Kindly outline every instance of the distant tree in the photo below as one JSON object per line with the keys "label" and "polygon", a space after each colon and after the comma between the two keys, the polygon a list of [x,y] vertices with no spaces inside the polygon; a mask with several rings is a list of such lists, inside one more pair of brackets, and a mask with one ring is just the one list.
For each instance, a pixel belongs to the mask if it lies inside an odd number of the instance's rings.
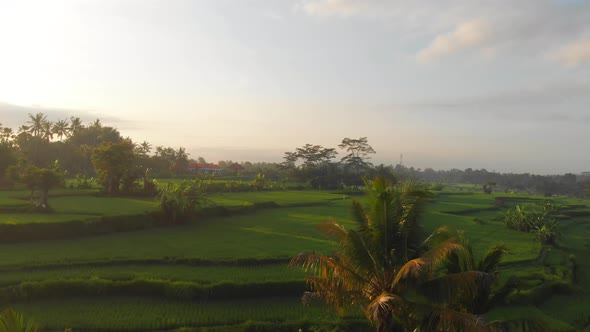
{"label": "distant tree", "polygon": [[12,165],[15,165],[17,161],[17,156],[16,149],[11,145],[7,143],[0,143],[0,187],[7,184],[11,184],[6,173],[8,168]]}
{"label": "distant tree", "polygon": [[33,115],[29,113],[28,116],[29,116],[29,120],[27,122],[28,126],[26,126],[27,130],[34,136],[38,136],[42,134],[43,130],[43,125],[47,120],[47,116],[42,113],[38,113],[34,115]]}
{"label": "distant tree", "polygon": [[296,163],[299,158],[297,152],[285,152],[285,154],[283,158],[285,160],[279,165],[283,168],[288,169],[292,169],[296,167]]}
{"label": "distant tree", "polygon": [[11,141],[14,137],[14,132],[12,128],[5,127],[4,129],[3,127],[0,133],[0,142],[7,143]]}
{"label": "distant tree", "polygon": [[46,141],[50,142],[53,138],[54,133],[53,130],[53,123],[49,121],[44,121],[42,124],[42,128],[41,137],[43,137]]}
{"label": "distant tree", "polygon": [[102,123],[101,123],[100,119],[97,118],[90,126],[91,127],[97,128],[101,128],[102,127]]}
{"label": "distant tree", "polygon": [[147,155],[151,152],[152,146],[149,142],[145,141],[144,141],[140,144],[141,152],[146,155]]}
{"label": "distant tree", "polygon": [[354,170],[357,175],[360,174],[361,170],[366,169],[373,165],[368,161],[370,158],[369,154],[375,154],[375,151],[368,143],[367,137],[361,137],[357,139],[344,138],[338,146],[342,149],[346,150],[347,154],[341,158],[341,162],[343,163],[348,167]]}
{"label": "distant tree", "polygon": [[55,169],[44,168],[40,168],[33,165],[28,165],[27,167],[17,166],[12,166],[13,168],[11,172],[13,179],[24,184],[31,192],[31,201],[35,192],[39,190],[39,202],[38,207],[44,210],[49,209],[48,200],[48,194],[50,190],[63,184],[63,175]]}
{"label": "distant tree", "polygon": [[206,164],[207,162],[204,157],[199,156],[197,159],[197,162],[200,163]]}
{"label": "distant tree", "polygon": [[52,132],[57,136],[60,141],[65,137],[69,137],[71,130],[69,126],[69,124],[67,120],[60,120],[53,124]]}
{"label": "distant tree", "polygon": [[316,167],[320,165],[328,162],[335,157],[337,153],[334,148],[325,148],[320,145],[307,144],[302,147],[296,149],[296,156],[302,159],[304,168]]}
{"label": "distant tree", "polygon": [[496,183],[490,181],[482,185],[483,192],[487,194],[491,194],[492,193],[494,188],[496,185]]}
{"label": "distant tree", "polygon": [[80,127],[76,130],[72,129],[72,135],[68,138],[68,142],[72,143],[75,146],[88,145],[94,147],[106,142],[117,143],[123,139],[118,130],[112,127],[104,126],[100,125],[100,121],[98,126],[94,125],[87,127]]}
{"label": "distant tree", "polygon": [[175,154],[175,158],[173,166],[173,170],[175,174],[179,175],[180,174],[184,174],[188,172],[188,165],[189,163],[188,158],[188,154],[185,149],[186,148],[180,147],[176,150]]}
{"label": "distant tree", "polygon": [[198,183],[194,181],[185,181],[177,185],[170,183],[164,188],[160,189],[158,196],[160,208],[169,223],[177,224],[186,222],[200,208],[210,204],[210,201],[206,198],[204,190],[200,187]]}
{"label": "distant tree", "polygon": [[79,117],[72,117],[74,116],[70,117],[70,128],[71,134],[77,134],[80,130],[84,128],[82,121]]}
{"label": "distant tree", "polygon": [[93,149],[92,156],[92,162],[96,172],[100,179],[106,193],[113,194],[118,192],[121,179],[127,173],[134,171],[134,164],[135,156],[133,150],[133,145],[130,141],[124,140],[119,143],[105,143]]}

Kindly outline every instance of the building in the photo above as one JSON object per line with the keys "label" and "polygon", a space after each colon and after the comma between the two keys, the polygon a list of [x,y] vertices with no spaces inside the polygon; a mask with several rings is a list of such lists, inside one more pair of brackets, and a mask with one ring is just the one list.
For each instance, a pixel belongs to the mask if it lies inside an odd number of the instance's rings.
{"label": "building", "polygon": [[215,164],[197,163],[189,163],[188,169],[190,173],[207,174],[213,174],[217,175],[221,174],[222,170],[219,166]]}

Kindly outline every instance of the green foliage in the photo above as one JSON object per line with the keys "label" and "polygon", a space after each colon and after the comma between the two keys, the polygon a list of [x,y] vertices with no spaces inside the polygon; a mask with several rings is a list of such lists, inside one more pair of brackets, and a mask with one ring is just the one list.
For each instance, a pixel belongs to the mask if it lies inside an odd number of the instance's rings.
{"label": "green foliage", "polygon": [[26,320],[23,315],[14,311],[13,309],[8,308],[0,312],[0,332],[40,332],[41,330],[40,326],[35,322],[31,320]]}
{"label": "green foliage", "polygon": [[451,254],[465,249],[446,228],[441,227],[424,241],[417,222],[428,194],[423,185],[415,182],[403,182],[394,187],[385,178],[378,178],[372,181],[367,181],[368,205],[366,209],[357,202],[353,202],[352,214],[357,228],[349,231],[332,220],[320,226],[320,230],[338,240],[340,249],[331,256],[312,253],[299,254],[293,258],[290,264],[312,274],[306,278],[313,291],[304,295],[304,302],[311,298],[318,298],[340,309],[360,305],[363,309],[368,319],[376,323],[377,331],[390,331],[402,328],[407,331],[420,329],[431,330],[469,330],[477,327],[486,331],[486,326],[476,316],[465,313],[465,304],[461,303],[461,299],[475,297],[479,291],[478,285],[490,278],[488,272],[463,270],[448,274],[442,273],[443,264]]}
{"label": "green foliage", "polygon": [[[134,148],[131,142],[125,140],[118,143],[104,143],[94,149],[92,153],[92,161],[93,165],[105,192],[110,195],[118,193],[121,180],[126,177],[126,184],[133,183],[136,178],[136,170],[134,166],[135,155],[133,150]],[[133,181],[129,181],[131,177]]]}
{"label": "green foliage", "polygon": [[158,195],[160,209],[164,215],[167,221],[173,224],[184,223],[190,218],[194,216],[198,209],[211,204],[211,200],[207,199],[205,194],[197,181],[185,181],[177,185],[170,183],[165,188],[161,189]]}
{"label": "green foliage", "polygon": [[339,148],[346,150],[347,154],[340,160],[348,167],[354,169],[357,176],[363,170],[371,166],[371,164],[368,160],[370,159],[369,155],[377,153],[375,151],[368,143],[367,137],[361,137],[357,139],[344,138],[339,146]]}
{"label": "green foliage", "polygon": [[491,194],[496,185],[496,183],[490,181],[482,185],[483,191],[483,192],[487,194]]}
{"label": "green foliage", "polygon": [[535,234],[536,238],[543,244],[554,244],[559,233],[558,230],[558,221],[553,217],[560,210],[555,204],[547,200],[540,208],[524,205],[518,205],[514,208],[507,211],[505,215],[505,223],[508,228],[514,229],[523,232],[529,232]]}
{"label": "green foliage", "polygon": [[[51,330],[62,330],[64,325],[73,327],[75,331],[81,330],[102,331],[166,331],[183,327],[198,327],[194,329],[187,328],[179,331],[219,331],[228,332],[245,331],[292,332],[302,328],[306,331],[342,331],[366,331],[371,330],[366,323],[360,329],[358,320],[351,320],[351,329],[347,324],[348,320],[342,320],[335,317],[333,311],[321,306],[303,307],[297,298],[281,298],[251,299],[223,301],[184,302],[140,297],[111,297],[87,299],[80,298],[39,301],[32,303],[17,303],[13,306],[28,315],[33,315],[47,326]],[[312,330],[311,327],[318,326],[330,327],[330,330]]]}
{"label": "green foliage", "polygon": [[31,191],[31,201],[35,192],[39,190],[39,203],[35,206],[43,210],[49,210],[48,202],[49,190],[64,184],[63,174],[62,174],[56,169],[40,168],[33,165],[26,166],[22,165],[20,166],[13,166],[10,168],[11,176],[14,180],[23,184]]}

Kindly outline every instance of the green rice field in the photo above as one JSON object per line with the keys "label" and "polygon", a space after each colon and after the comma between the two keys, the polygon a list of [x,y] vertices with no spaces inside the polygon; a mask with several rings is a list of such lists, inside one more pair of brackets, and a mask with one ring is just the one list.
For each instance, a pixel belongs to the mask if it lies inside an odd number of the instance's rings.
{"label": "green rice field", "polygon": [[[272,201],[274,205],[234,215],[201,217],[184,225],[105,233],[101,235],[0,244],[0,297],[10,306],[41,323],[49,331],[61,331],[68,326],[77,331],[154,331],[190,328],[231,331],[253,327],[272,332],[272,326],[283,327],[286,331],[335,329],[373,331],[360,311],[348,313],[344,319],[331,309],[318,305],[307,307],[300,302],[300,289],[304,289],[303,273],[287,268],[287,261],[297,253],[314,251],[329,254],[338,244],[318,232],[314,227],[331,217],[347,228],[354,227],[350,215],[351,198],[341,194],[319,191],[270,191],[260,192],[210,194],[208,198],[217,206],[239,208]],[[527,288],[515,297],[515,303],[496,308],[485,317],[489,320],[506,320],[529,316],[539,317],[556,331],[573,331],[585,328],[590,321],[590,293],[590,265],[583,260],[590,246],[590,218],[582,216],[562,220],[560,244],[552,249],[543,248],[531,234],[509,230],[502,220],[506,209],[495,207],[495,196],[452,188],[434,195],[420,222],[427,233],[445,224],[465,232],[477,256],[481,256],[491,244],[503,242],[511,252],[504,260],[498,280],[504,283],[512,277],[520,277]],[[11,209],[28,205],[27,191],[0,192],[0,224],[19,225],[39,223],[61,223],[78,220],[91,221],[100,217],[140,215],[158,210],[157,200],[98,196],[95,192],[61,189],[48,199],[54,213],[38,213]],[[576,262],[575,285],[580,291],[574,294],[558,293],[548,296],[538,303],[527,305],[518,302],[536,287],[565,280],[572,259]],[[563,204],[575,204],[579,211],[590,210],[590,201],[562,199]],[[192,287],[204,295],[209,289],[232,288],[212,295],[184,296]],[[88,290],[93,284],[102,287],[122,287],[120,296],[113,290]],[[273,297],[270,288],[283,286],[293,288]],[[68,296],[56,298],[57,287],[69,287]],[[141,287],[157,287],[164,286],[141,296]],[[517,199],[543,199],[536,197],[502,194]],[[215,294],[223,294],[223,300],[215,299]]]}

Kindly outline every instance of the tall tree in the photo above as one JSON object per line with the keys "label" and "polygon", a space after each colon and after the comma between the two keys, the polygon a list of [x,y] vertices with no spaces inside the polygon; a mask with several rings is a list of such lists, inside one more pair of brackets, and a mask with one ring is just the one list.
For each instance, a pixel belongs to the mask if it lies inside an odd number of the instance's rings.
{"label": "tall tree", "polygon": [[125,174],[134,170],[134,162],[135,156],[133,152],[133,144],[126,140],[124,140],[119,143],[104,143],[93,150],[92,155],[92,162],[97,173],[104,187],[106,193],[113,194],[118,192],[121,179]]}
{"label": "tall tree", "polygon": [[53,124],[52,132],[57,136],[60,141],[65,137],[68,138],[71,131],[71,129],[67,120],[60,120]]}
{"label": "tall tree", "polygon": [[45,210],[49,208],[48,202],[49,190],[63,184],[63,176],[57,169],[41,168],[32,165],[30,165],[25,168],[15,166],[17,175],[17,180],[25,185],[31,192],[31,200],[35,191],[40,191],[38,207]]}
{"label": "tall tree", "polygon": [[320,226],[321,230],[339,240],[339,249],[331,256],[312,253],[300,254],[292,259],[290,264],[313,274],[305,278],[312,289],[303,299],[316,297],[339,308],[361,305],[368,319],[376,323],[377,331],[455,331],[488,330],[479,317],[466,313],[457,301],[458,296],[474,297],[480,283],[490,277],[485,273],[476,271],[445,273],[443,267],[450,254],[463,248],[459,242],[447,228],[442,227],[423,241],[417,221],[427,193],[421,184],[414,182],[404,182],[394,188],[384,177],[366,183],[369,196],[369,206],[366,210],[359,202],[353,202],[352,216],[358,227],[354,230],[347,230],[332,220]]}
{"label": "tall tree", "polygon": [[151,152],[152,146],[149,142],[145,141],[143,141],[140,145],[141,150],[143,154],[147,155]]}
{"label": "tall tree", "polygon": [[47,116],[42,113],[38,113],[34,115],[33,115],[29,113],[28,116],[29,116],[29,120],[27,122],[28,126],[27,127],[29,131],[33,136],[37,136],[42,134],[43,132],[43,125],[47,120]]}
{"label": "tall tree", "polygon": [[75,134],[84,128],[82,121],[79,117],[72,117],[74,116],[70,117],[70,129],[72,134]]}
{"label": "tall tree", "polygon": [[367,168],[371,166],[371,164],[368,160],[370,159],[370,154],[375,154],[375,151],[368,143],[367,137],[361,137],[357,139],[344,138],[339,146],[339,148],[346,150],[347,154],[340,160],[348,167],[354,169],[356,174],[360,174],[360,171]]}
{"label": "tall tree", "polygon": [[14,138],[14,133],[12,128],[6,127],[4,129],[3,127],[0,134],[1,139],[0,140],[3,142],[8,142]]}
{"label": "tall tree", "polygon": [[320,145],[307,144],[301,147],[296,148],[295,154],[289,157],[287,152],[285,157],[292,158],[295,156],[299,159],[303,160],[302,166],[305,168],[309,168],[316,167],[320,165],[328,162],[335,157],[337,153],[334,148],[325,148]]}

